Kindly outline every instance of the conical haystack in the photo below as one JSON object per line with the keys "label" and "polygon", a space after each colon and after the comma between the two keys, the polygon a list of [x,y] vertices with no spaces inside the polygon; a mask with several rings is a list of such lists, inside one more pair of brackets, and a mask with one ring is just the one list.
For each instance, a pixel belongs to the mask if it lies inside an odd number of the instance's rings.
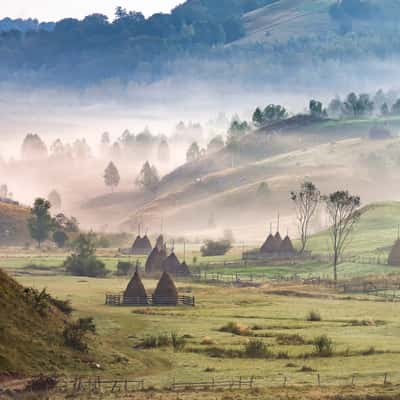
{"label": "conical haystack", "polygon": [[281,233],[277,232],[274,237],[275,239],[275,244],[277,251],[279,251],[282,243],[282,239],[280,234]]}
{"label": "conical haystack", "polygon": [[142,237],[138,236],[137,236],[133,244],[131,249],[131,253],[137,255],[147,255],[151,252],[152,248],[151,244],[147,236]]}
{"label": "conical haystack", "polygon": [[180,276],[190,276],[191,274],[191,273],[188,266],[185,261],[181,263],[179,273]]}
{"label": "conical haystack", "polygon": [[134,275],[130,281],[124,293],[124,303],[139,304],[148,305],[147,294],[139,274],[137,270]]}
{"label": "conical haystack", "polygon": [[159,248],[157,245],[151,252],[146,261],[145,268],[146,275],[147,274],[152,274],[156,273],[161,272],[163,271],[162,264],[166,257],[166,252],[164,248]]}
{"label": "conical haystack", "polygon": [[167,272],[170,274],[174,275],[178,275],[180,271],[181,264],[174,252],[172,250],[172,253],[163,261],[162,266],[163,271]]}
{"label": "conical haystack", "polygon": [[178,292],[174,283],[170,275],[166,272],[164,272],[161,277],[153,294],[153,305],[178,305]]}
{"label": "conical haystack", "polygon": [[400,241],[398,238],[394,244],[390,252],[388,260],[388,264],[392,266],[400,266]]}
{"label": "conical haystack", "polygon": [[156,247],[159,247],[160,249],[164,247],[164,238],[162,234],[160,234],[157,239],[156,242]]}
{"label": "conical haystack", "polygon": [[288,254],[293,254],[296,252],[294,248],[291,240],[288,235],[287,235],[282,242],[280,247],[280,251],[283,253]]}
{"label": "conical haystack", "polygon": [[275,237],[271,234],[270,234],[262,246],[260,250],[261,253],[273,253],[277,251],[277,247]]}

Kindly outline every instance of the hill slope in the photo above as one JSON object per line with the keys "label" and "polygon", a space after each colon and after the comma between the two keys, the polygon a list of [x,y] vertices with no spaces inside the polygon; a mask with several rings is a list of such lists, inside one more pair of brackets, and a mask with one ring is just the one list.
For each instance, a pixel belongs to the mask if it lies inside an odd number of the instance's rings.
{"label": "hill slope", "polygon": [[57,307],[45,300],[39,304],[33,295],[26,292],[24,288],[0,269],[0,376],[11,374],[26,375],[42,373],[53,373],[59,370],[64,370],[74,365],[74,358],[79,358],[79,354],[75,353],[65,346],[62,333],[68,319]]}

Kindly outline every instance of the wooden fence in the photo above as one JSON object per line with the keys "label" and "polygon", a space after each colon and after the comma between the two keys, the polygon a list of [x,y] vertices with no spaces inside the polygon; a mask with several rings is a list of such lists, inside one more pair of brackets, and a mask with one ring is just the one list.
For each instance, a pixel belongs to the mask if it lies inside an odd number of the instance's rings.
{"label": "wooden fence", "polygon": [[254,377],[244,379],[241,376],[237,379],[218,380],[212,379],[209,381],[187,382],[173,382],[169,390],[176,391],[195,391],[204,390],[227,389],[231,390],[236,389],[249,389],[253,388],[254,382]]}
{"label": "wooden fence", "polygon": [[176,298],[174,297],[148,296],[146,298],[138,297],[126,297],[121,293],[115,294],[107,293],[105,297],[105,304],[112,306],[176,306],[180,305],[185,306],[195,306],[195,296],[188,296],[180,295]]}

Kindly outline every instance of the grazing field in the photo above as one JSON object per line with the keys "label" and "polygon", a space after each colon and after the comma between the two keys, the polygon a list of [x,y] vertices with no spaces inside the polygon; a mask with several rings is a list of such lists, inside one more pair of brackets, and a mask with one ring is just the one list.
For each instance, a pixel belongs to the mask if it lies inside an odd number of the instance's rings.
{"label": "grazing field", "polygon": [[[193,381],[254,376],[260,386],[281,385],[285,378],[291,384],[315,384],[318,372],[325,385],[348,384],[354,375],[359,384],[373,384],[382,382],[386,372],[394,383],[400,383],[400,374],[396,366],[400,361],[400,345],[398,338],[400,327],[400,304],[396,302],[386,302],[360,297],[342,297],[326,289],[313,288],[291,285],[282,286],[267,285],[257,288],[219,287],[182,283],[179,290],[196,295],[197,306],[193,308],[157,308],[111,307],[103,305],[105,292],[122,290],[127,283],[127,279],[95,279],[60,276],[23,277],[17,279],[24,285],[47,289],[52,295],[70,299],[79,316],[94,316],[97,327],[97,336],[92,345],[93,362],[101,366],[93,371],[94,375],[143,377],[147,385],[163,388],[171,384],[174,378],[178,381]],[[151,339],[175,333],[184,341],[184,347],[175,349],[170,345],[153,347]],[[332,342],[332,354],[328,357],[316,354],[313,342],[320,335],[328,335]],[[308,321],[311,310],[320,315],[321,321]],[[146,289],[155,288],[156,281],[144,281]],[[88,373],[86,369],[66,371],[71,374]],[[262,350],[254,350],[251,346],[261,346]]]}

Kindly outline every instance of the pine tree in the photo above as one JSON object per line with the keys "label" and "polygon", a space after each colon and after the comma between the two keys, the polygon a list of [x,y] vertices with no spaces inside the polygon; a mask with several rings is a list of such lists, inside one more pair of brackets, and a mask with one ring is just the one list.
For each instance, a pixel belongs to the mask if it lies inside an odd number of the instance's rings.
{"label": "pine tree", "polygon": [[104,175],[104,179],[106,186],[112,187],[110,188],[113,193],[115,186],[116,188],[119,184],[120,180],[120,176],[117,168],[114,164],[113,162],[110,162],[105,170]]}

